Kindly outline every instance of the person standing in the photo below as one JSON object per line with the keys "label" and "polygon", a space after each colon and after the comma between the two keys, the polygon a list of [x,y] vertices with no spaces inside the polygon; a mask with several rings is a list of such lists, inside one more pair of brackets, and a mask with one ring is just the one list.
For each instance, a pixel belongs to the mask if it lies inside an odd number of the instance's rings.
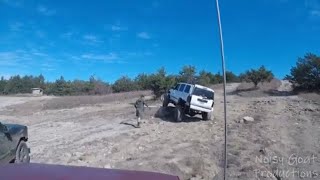
{"label": "person standing", "polygon": [[145,105],[146,107],[150,107],[145,103],[145,99],[144,95],[141,95],[139,99],[135,102],[135,105],[134,105],[136,109],[137,125],[137,126],[135,127],[140,128],[141,120],[143,118],[144,114],[144,109]]}

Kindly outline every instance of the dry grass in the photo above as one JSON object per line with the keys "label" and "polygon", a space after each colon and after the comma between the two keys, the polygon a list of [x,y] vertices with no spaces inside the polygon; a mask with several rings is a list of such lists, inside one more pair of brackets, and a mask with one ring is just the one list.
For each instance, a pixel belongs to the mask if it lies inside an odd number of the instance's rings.
{"label": "dry grass", "polygon": [[260,83],[258,84],[258,88],[255,88],[253,83],[245,83],[247,82],[242,83],[237,87],[237,91],[248,91],[258,89],[263,91],[276,90],[280,87],[281,83],[281,81],[277,79],[273,79],[272,81],[264,83]]}
{"label": "dry grass", "polygon": [[272,81],[264,83],[260,83],[259,82],[258,87],[254,87],[254,84],[252,83],[242,83],[237,87],[235,92],[233,92],[233,94],[237,94],[244,97],[263,97],[268,96],[273,92],[277,92],[279,87],[281,86],[281,81],[277,79],[273,79]]}
{"label": "dry grass", "polygon": [[68,109],[85,105],[90,105],[106,103],[117,101],[122,101],[128,99],[138,98],[141,95],[149,96],[152,95],[152,91],[133,91],[135,92],[118,93],[101,96],[66,96],[62,98],[54,98],[46,102],[43,106],[43,110],[62,109]]}
{"label": "dry grass", "polygon": [[312,101],[320,102],[320,94],[314,93],[300,93],[299,96],[305,99]]}
{"label": "dry grass", "polygon": [[214,84],[216,85],[211,85],[210,88],[216,90],[222,90],[223,88],[223,84]]}

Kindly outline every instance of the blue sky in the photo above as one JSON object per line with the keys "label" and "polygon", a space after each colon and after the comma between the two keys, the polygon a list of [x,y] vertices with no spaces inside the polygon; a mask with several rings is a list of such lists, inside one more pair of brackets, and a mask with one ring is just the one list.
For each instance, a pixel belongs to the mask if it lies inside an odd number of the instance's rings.
{"label": "blue sky", "polygon": [[[68,1],[58,0],[54,1],[44,0],[0,0],[0,76],[8,77],[17,74],[24,75],[28,74],[37,75],[42,74],[50,81],[55,80],[62,75],[67,79],[87,79],[92,75],[111,82],[123,75],[133,77],[140,73],[151,73],[164,66],[169,73],[178,73],[183,65],[195,65],[199,71],[203,69],[216,73],[221,70],[219,40],[214,0],[136,0],[114,0]],[[222,21],[224,34],[227,69],[237,73],[263,65],[272,70],[278,78],[282,78],[295,63],[298,57],[302,56],[307,52],[320,53],[320,0],[220,0]]]}

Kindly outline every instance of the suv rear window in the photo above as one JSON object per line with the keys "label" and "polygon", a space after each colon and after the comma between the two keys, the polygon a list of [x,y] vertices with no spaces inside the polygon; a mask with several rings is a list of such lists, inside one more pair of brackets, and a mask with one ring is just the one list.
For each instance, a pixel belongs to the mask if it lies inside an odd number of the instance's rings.
{"label": "suv rear window", "polygon": [[191,86],[189,85],[187,85],[184,91],[185,93],[189,93],[191,88]]}
{"label": "suv rear window", "polygon": [[201,96],[206,98],[208,99],[212,99],[213,101],[214,97],[214,92],[203,89],[197,88],[197,86],[194,90],[193,95]]}
{"label": "suv rear window", "polygon": [[179,91],[183,92],[184,89],[186,85],[185,84],[181,84],[180,89],[179,87]]}

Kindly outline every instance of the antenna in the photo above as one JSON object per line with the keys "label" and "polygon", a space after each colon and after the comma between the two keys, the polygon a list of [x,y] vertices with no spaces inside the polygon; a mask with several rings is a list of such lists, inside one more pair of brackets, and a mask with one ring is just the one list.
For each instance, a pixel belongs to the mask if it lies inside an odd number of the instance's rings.
{"label": "antenna", "polygon": [[224,146],[224,168],[223,179],[226,180],[227,168],[227,114],[226,95],[226,74],[224,50],[223,35],[221,21],[219,4],[219,0],[216,0],[216,6],[218,22],[220,38],[220,44],[221,56],[222,64],[223,78],[223,82],[224,100],[224,137],[225,141]]}

